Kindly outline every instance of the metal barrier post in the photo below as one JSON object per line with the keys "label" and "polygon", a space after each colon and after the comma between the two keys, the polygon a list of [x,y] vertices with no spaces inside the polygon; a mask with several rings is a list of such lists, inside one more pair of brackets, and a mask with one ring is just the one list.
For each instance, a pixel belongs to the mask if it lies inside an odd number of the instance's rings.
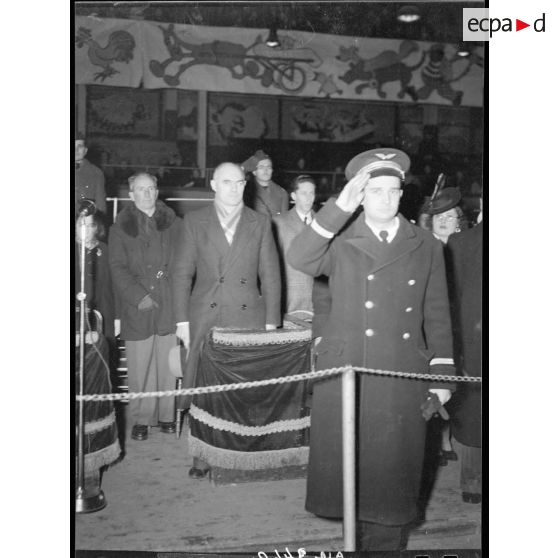
{"label": "metal barrier post", "polygon": [[355,478],[355,458],[356,454],[355,433],[355,371],[347,368],[342,375],[342,426],[343,456],[343,528],[344,550],[353,553],[356,549],[356,510],[355,491],[356,487]]}

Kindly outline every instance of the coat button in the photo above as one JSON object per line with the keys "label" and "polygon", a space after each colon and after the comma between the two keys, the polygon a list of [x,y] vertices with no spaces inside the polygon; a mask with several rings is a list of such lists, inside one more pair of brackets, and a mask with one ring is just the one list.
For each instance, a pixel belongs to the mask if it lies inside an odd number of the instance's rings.
{"label": "coat button", "polygon": [[374,331],[372,329],[368,329],[365,331],[365,335],[369,337],[373,336],[374,335]]}
{"label": "coat button", "polygon": [[403,339],[408,340],[410,337],[411,336],[410,333],[406,332],[402,335]]}
{"label": "coat button", "polygon": [[210,308],[214,308],[218,305],[214,302],[213,302],[210,304]]}
{"label": "coat button", "polygon": [[242,310],[244,310],[248,307],[247,306],[246,304],[242,304],[241,307]]}
{"label": "coat button", "polygon": [[405,309],[405,313],[406,311],[407,313],[412,311],[412,307],[408,307]]}
{"label": "coat button", "polygon": [[374,279],[374,275],[373,274],[369,274],[367,277],[367,280],[370,281]]}
{"label": "coat button", "polygon": [[368,310],[369,309],[373,308],[374,305],[372,301],[369,300],[365,302],[365,306]]}
{"label": "coat button", "polygon": [[224,277],[221,276],[219,279],[219,283],[224,283],[225,280]]}
{"label": "coat button", "polygon": [[417,282],[413,279],[412,279],[408,281],[408,284],[412,286],[413,285]]}
{"label": "coat button", "polygon": [[154,286],[153,285],[149,287],[151,288],[149,289],[154,290]]}

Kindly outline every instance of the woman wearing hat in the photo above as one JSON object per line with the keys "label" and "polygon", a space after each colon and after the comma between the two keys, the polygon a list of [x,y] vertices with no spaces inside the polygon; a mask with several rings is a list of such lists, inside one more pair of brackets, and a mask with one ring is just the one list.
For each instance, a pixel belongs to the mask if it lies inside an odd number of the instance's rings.
{"label": "woman wearing hat", "polygon": [[[458,205],[461,200],[461,194],[458,188],[450,187],[442,189],[436,189],[433,195],[426,201],[421,210],[421,217],[418,221],[424,229],[428,230],[444,244],[444,252],[450,299],[450,309],[454,323],[456,318],[455,311],[454,283],[451,271],[452,268],[447,247],[448,240],[451,235],[467,228],[467,221],[462,210]],[[455,462],[458,458],[452,446],[449,422],[444,424],[441,430],[441,447],[439,457],[439,466],[446,466],[450,460]]]}
{"label": "woman wearing hat", "polygon": [[[324,274],[329,277],[331,308],[321,331],[322,339],[316,348],[318,370],[350,365],[385,371],[404,371],[448,375],[454,373],[451,325],[442,246],[432,235],[412,224],[398,212],[405,174],[411,165],[408,156],[398,149],[380,148],[361,153],[350,161],[345,171],[348,181],[336,200],[330,199],[292,243],[286,259],[295,268],[314,277]],[[357,550],[397,550],[404,546],[405,527],[417,517],[425,446],[426,420],[434,413],[425,411],[433,404],[442,405],[449,400],[453,387],[450,383],[408,380],[388,375],[359,374],[357,406]],[[337,376],[314,382],[306,504],[307,511],[328,518],[343,517],[342,460],[342,426],[341,379]],[[364,210],[346,227],[360,204]]]}

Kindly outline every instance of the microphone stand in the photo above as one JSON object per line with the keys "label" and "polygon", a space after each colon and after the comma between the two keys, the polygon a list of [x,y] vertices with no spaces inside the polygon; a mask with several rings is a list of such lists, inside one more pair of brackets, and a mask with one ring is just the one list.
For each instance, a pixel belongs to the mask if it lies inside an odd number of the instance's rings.
{"label": "microphone stand", "polygon": [[[106,502],[103,491],[98,486],[86,489],[85,484],[84,451],[84,401],[80,398],[78,409],[79,409],[78,420],[78,484],[75,497],[76,513],[88,513],[98,511],[102,509],[106,506]],[[80,305],[79,356],[79,395],[84,396],[84,377],[85,339],[85,313],[86,309],[85,276],[85,250],[86,226],[85,221],[86,211],[82,211],[80,215],[81,219],[80,232],[80,291],[77,295]]]}

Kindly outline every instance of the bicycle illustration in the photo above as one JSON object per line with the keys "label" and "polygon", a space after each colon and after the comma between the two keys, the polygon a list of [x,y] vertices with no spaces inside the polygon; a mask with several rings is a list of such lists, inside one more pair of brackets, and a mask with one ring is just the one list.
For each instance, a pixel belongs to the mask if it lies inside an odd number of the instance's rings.
{"label": "bicycle illustration", "polygon": [[[149,69],[155,77],[162,78],[168,86],[178,86],[182,75],[189,68],[196,65],[213,65],[228,69],[234,79],[252,78],[259,81],[266,88],[274,86],[289,94],[295,94],[303,90],[307,81],[306,71],[302,65],[306,64],[314,68],[322,65],[322,59],[310,48],[290,48],[279,50],[268,47],[260,35],[252,45],[247,47],[242,44],[219,40],[200,44],[185,41],[176,34],[173,23],[166,26],[159,26],[163,33],[163,40],[169,54],[168,58],[162,61],[150,60]],[[173,73],[171,67],[175,62],[179,65]]]}

